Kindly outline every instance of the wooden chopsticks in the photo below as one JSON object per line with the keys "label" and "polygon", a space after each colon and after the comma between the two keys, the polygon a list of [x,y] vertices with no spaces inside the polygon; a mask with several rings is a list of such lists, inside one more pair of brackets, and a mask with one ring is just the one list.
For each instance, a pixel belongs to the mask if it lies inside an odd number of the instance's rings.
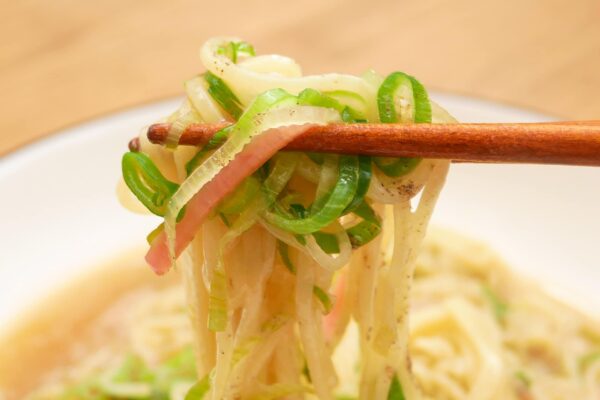
{"label": "wooden chopsticks", "polygon": [[[600,166],[600,121],[571,121],[547,123],[505,123],[485,124],[481,123],[455,124],[333,124],[322,126],[312,126],[304,133],[289,144],[283,150],[357,154],[376,156],[437,158],[466,162],[524,163]],[[180,138],[180,144],[199,146],[203,145],[219,130],[227,126],[227,122],[218,124],[199,124],[189,126]],[[169,128],[169,124],[155,124],[148,129],[148,137],[151,142],[161,144],[165,141]]]}

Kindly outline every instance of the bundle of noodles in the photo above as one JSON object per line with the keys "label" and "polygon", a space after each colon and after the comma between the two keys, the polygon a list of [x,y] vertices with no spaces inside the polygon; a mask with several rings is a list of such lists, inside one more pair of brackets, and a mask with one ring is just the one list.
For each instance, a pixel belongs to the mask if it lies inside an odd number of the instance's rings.
{"label": "bundle of noodles", "polygon": [[[343,393],[353,399],[423,398],[421,388],[413,377],[407,346],[409,298],[415,260],[435,203],[444,182],[449,162],[442,160],[396,159],[309,153],[277,152],[311,125],[335,122],[359,123],[368,122],[401,123],[454,122],[446,112],[429,100],[426,90],[415,78],[397,71],[384,78],[372,72],[359,76],[336,74],[302,76],[299,66],[292,59],[276,55],[256,56],[252,46],[235,38],[214,38],[205,44],[200,53],[206,72],[186,82],[186,98],[179,110],[165,120],[171,124],[166,147],[153,144],[141,134],[139,147],[123,157],[123,176],[132,193],[154,214],[164,217],[164,223],[147,237],[151,246],[146,259],[156,273],[163,274],[176,264],[184,272],[195,341],[199,382],[187,393],[190,399],[242,399],[309,398],[332,399],[341,394],[331,356],[352,320],[358,325],[360,349],[360,383],[356,393]],[[179,137],[191,123],[232,122],[202,147],[178,146]],[[383,253],[389,249],[391,256],[387,262]]]}

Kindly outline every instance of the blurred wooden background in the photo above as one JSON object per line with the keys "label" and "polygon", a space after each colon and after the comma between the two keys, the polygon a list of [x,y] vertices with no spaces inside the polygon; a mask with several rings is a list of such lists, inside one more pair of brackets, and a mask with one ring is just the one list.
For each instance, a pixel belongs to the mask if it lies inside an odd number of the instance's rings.
{"label": "blurred wooden background", "polygon": [[258,0],[254,1],[122,0],[83,1],[78,0],[0,0],[0,155],[61,128],[112,111],[181,93],[183,80],[200,71],[197,49],[207,37],[224,34],[240,36],[253,43],[259,52],[279,52],[296,58],[308,73],[335,71],[358,73],[370,67],[384,73],[394,69],[404,70],[417,76],[431,88],[493,99],[535,109],[567,118],[600,118],[600,2],[596,0],[324,0],[290,1]]}

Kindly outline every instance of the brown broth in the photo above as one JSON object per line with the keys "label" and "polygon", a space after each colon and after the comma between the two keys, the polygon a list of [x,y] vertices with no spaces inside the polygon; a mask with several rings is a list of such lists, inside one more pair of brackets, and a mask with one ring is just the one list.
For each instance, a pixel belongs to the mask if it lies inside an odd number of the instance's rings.
{"label": "brown broth", "polygon": [[141,251],[133,251],[95,268],[88,268],[86,273],[55,292],[50,296],[22,315],[9,329],[4,331],[0,337],[0,393],[5,395],[4,400],[20,399],[27,393],[37,387],[53,369],[76,360],[82,348],[94,349],[101,345],[108,337],[112,338],[111,330],[119,330],[119,326],[96,326],[99,319],[107,309],[125,296],[135,291],[166,287],[177,281],[177,274],[170,274],[166,277],[157,277],[143,263],[143,257]]}

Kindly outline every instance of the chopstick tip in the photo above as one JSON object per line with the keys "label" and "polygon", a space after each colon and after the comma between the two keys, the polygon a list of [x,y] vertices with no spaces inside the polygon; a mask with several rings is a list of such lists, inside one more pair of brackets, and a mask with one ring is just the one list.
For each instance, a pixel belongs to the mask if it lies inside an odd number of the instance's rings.
{"label": "chopstick tip", "polygon": [[161,123],[156,123],[158,124],[153,124],[148,127],[147,133],[147,137],[149,141],[155,144],[163,144],[167,134],[168,130],[168,125]]}
{"label": "chopstick tip", "polygon": [[128,146],[129,150],[133,152],[138,152],[140,149],[140,142],[139,137],[135,137],[129,141]]}

